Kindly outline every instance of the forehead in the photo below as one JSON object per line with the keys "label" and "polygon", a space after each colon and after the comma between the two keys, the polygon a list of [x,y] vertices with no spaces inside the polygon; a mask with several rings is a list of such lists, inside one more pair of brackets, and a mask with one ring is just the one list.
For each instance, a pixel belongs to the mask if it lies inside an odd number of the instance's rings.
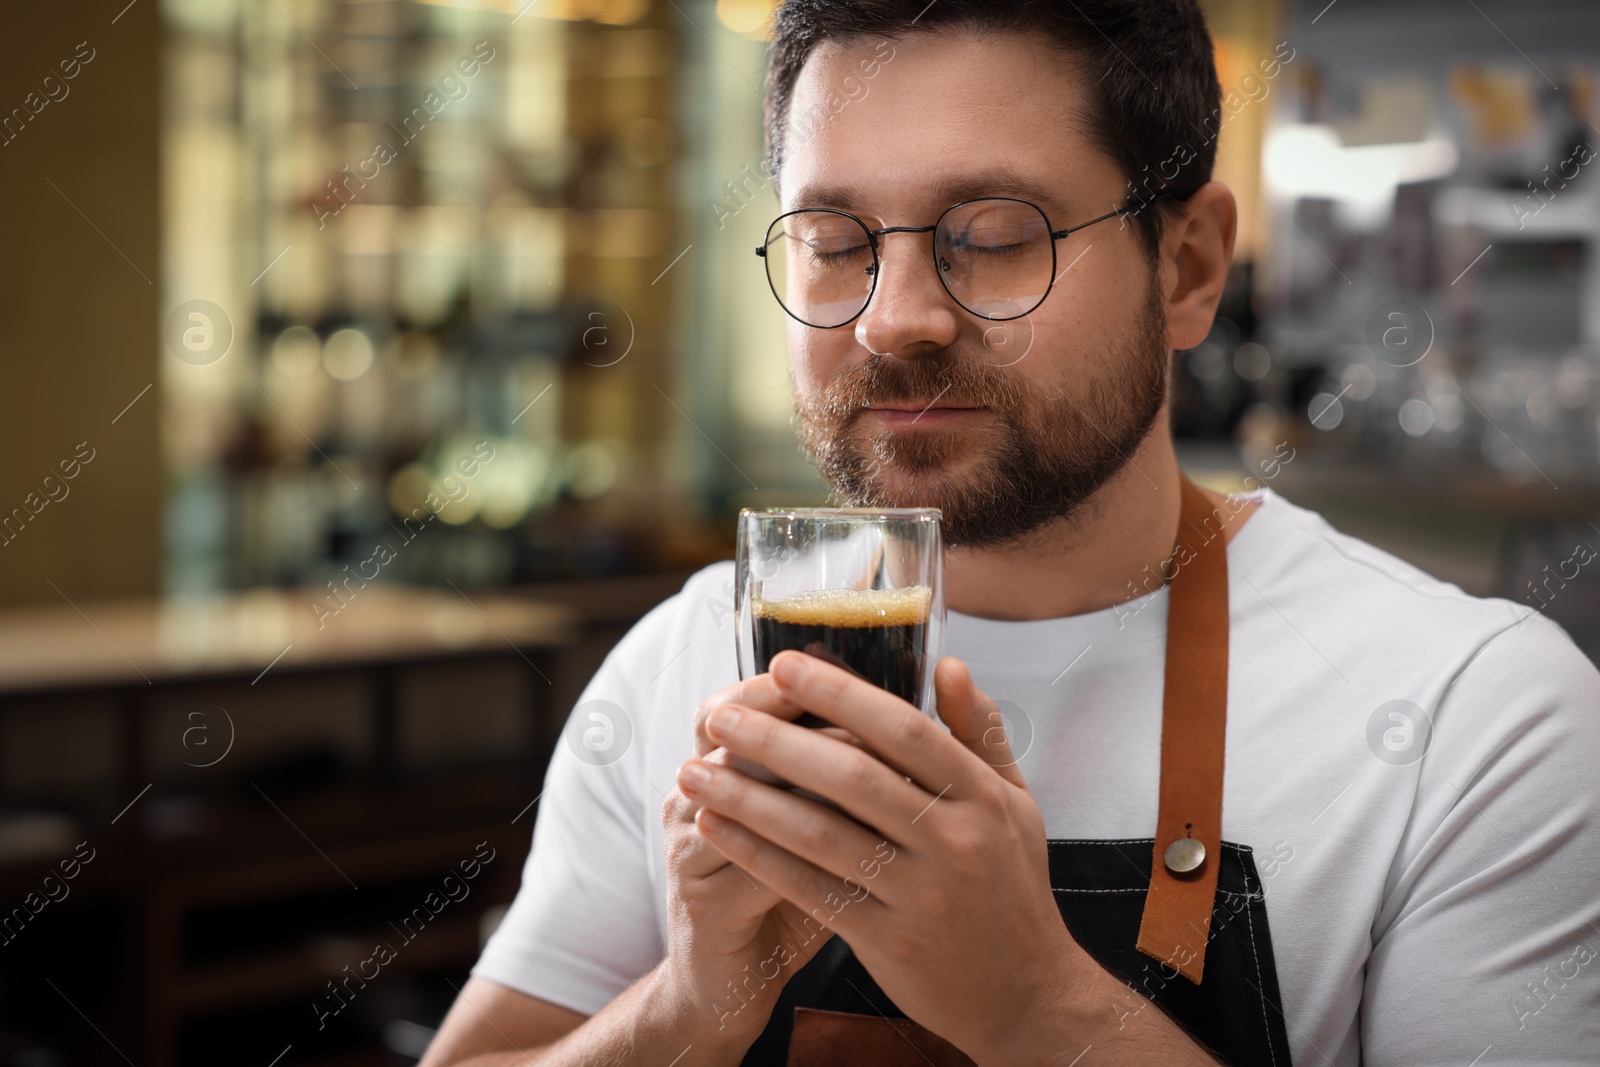
{"label": "forehead", "polygon": [[1090,143],[1082,124],[1084,73],[1077,62],[1039,39],[1017,35],[981,36],[959,31],[914,34],[890,41],[880,38],[824,42],[811,54],[798,77],[791,100],[780,180],[785,210],[799,206],[828,206],[874,215],[935,211],[955,201],[988,194],[1021,196],[1038,202],[1053,215],[1119,200],[1122,182],[1114,163]]}

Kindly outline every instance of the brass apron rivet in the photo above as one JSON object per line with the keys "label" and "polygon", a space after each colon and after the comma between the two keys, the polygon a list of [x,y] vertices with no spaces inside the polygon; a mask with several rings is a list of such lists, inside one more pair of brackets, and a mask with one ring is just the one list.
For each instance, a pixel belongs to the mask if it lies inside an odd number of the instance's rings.
{"label": "brass apron rivet", "polygon": [[1206,858],[1206,852],[1203,843],[1186,834],[1184,838],[1173,841],[1164,851],[1164,862],[1168,869],[1174,873],[1188,873],[1200,867]]}

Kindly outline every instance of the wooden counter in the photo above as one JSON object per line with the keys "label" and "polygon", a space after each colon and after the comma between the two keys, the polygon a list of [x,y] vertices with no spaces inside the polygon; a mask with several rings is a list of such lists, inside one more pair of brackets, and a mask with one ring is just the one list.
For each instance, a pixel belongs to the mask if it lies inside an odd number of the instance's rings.
{"label": "wooden counter", "polygon": [[206,598],[74,603],[0,611],[0,694],[127,685],[249,675],[253,684],[269,673],[398,662],[564,644],[572,640],[580,617],[571,607],[505,593],[443,592],[371,584],[345,593],[343,604],[327,591],[260,590]]}

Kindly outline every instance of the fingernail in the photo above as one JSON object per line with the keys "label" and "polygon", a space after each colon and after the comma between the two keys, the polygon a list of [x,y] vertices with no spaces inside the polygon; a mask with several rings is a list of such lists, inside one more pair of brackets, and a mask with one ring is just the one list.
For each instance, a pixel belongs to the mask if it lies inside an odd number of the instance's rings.
{"label": "fingernail", "polygon": [[725,706],[717,709],[711,713],[708,723],[708,727],[711,733],[725,737],[731,735],[736,729],[740,721],[740,713],[732,708]]}
{"label": "fingernail", "polygon": [[680,785],[691,790],[704,788],[711,782],[711,773],[704,765],[697,762],[689,762],[680,767],[679,776]]}

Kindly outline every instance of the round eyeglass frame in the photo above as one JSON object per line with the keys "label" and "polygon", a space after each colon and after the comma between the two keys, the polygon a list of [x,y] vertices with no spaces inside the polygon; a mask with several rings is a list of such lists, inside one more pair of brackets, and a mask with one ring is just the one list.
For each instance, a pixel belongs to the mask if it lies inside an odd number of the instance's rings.
{"label": "round eyeglass frame", "polygon": [[[1018,197],[998,196],[978,197],[953,204],[945,209],[933,225],[916,227],[904,226],[872,229],[860,218],[843,210],[828,208],[801,208],[781,214],[769,225],[767,242],[755,248],[755,254],[764,260],[769,288],[785,313],[804,325],[819,329],[838,329],[851,324],[865,312],[875,292],[881,272],[881,262],[878,237],[894,233],[929,233],[934,270],[947,294],[964,311],[986,321],[1012,321],[1032,313],[1047,299],[1057,279],[1055,242],[1092,225],[1139,210],[1168,196],[1164,190],[1142,200],[1132,200],[1117,209],[1072,227],[1054,231],[1045,210],[1032,202]],[[985,315],[966,306],[950,289],[949,284],[938,265],[937,231],[945,218],[953,211],[972,204],[992,201],[1010,201],[1032,208],[1043,220],[1051,240],[1051,281],[1034,305],[1015,315]],[[823,326],[806,321],[790,310],[779,293],[772,275],[768,251],[772,242],[772,230],[785,219],[795,215],[818,212],[839,215],[856,223],[868,236],[873,256],[871,287],[859,310],[843,322],[830,326]]]}

